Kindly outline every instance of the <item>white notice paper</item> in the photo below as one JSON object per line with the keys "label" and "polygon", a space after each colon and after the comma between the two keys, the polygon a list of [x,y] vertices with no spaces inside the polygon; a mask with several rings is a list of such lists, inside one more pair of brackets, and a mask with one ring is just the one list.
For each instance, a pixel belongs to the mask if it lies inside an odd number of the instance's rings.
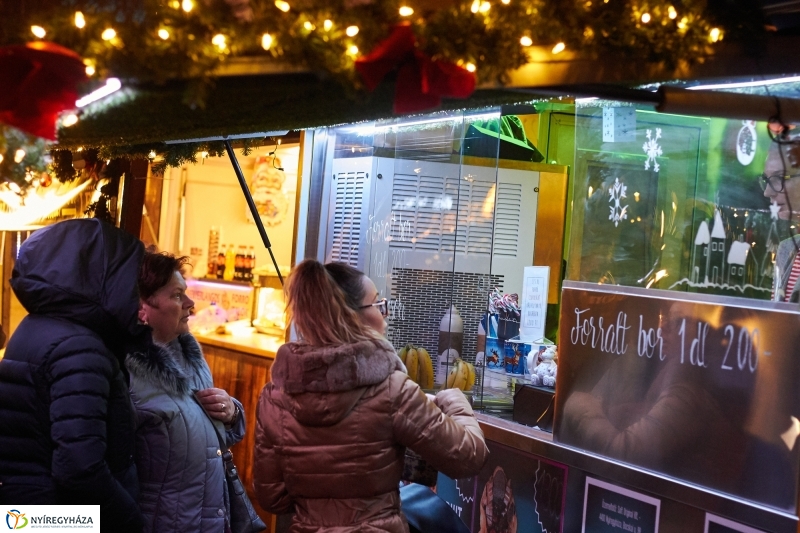
{"label": "white notice paper", "polygon": [[538,341],[544,337],[547,308],[549,281],[549,266],[531,266],[524,268],[523,291],[520,303],[521,311],[520,339],[527,342]]}

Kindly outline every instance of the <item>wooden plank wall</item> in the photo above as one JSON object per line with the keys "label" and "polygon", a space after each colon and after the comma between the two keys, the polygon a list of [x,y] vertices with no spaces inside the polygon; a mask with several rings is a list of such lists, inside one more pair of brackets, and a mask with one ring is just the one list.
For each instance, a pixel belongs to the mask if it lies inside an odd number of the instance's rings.
{"label": "wooden plank wall", "polygon": [[246,433],[243,441],[231,448],[238,471],[254,506],[269,527],[268,533],[275,532],[274,516],[262,510],[258,504],[252,492],[253,479],[252,467],[256,422],[256,407],[261,390],[270,379],[270,372],[273,359],[202,344],[202,348],[214,379],[215,386],[224,389],[243,404],[246,420]]}

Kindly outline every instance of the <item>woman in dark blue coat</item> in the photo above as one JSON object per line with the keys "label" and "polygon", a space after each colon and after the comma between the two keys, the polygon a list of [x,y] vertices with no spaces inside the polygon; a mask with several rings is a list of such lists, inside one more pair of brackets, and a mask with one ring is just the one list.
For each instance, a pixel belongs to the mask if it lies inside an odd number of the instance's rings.
{"label": "woman in dark blue coat", "polygon": [[137,504],[138,483],[134,459],[134,417],[123,362],[126,353],[146,346],[149,329],[138,324],[137,272],[145,250],[139,240],[95,218],[62,222],[38,231],[22,245],[11,279],[12,289],[28,313],[10,339],[4,357],[0,362],[0,504],[100,504],[102,530],[120,532],[141,531],[142,521]]}

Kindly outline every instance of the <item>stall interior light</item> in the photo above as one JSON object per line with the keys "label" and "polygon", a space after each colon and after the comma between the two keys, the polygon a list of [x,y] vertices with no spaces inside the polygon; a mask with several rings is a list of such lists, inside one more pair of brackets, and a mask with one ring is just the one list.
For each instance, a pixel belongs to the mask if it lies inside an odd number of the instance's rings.
{"label": "stall interior light", "polygon": [[104,86],[83,97],[76,101],[76,106],[80,108],[105,97],[115,92],[121,88],[121,81],[117,78],[109,78]]}
{"label": "stall interior light", "polygon": [[469,122],[483,120],[491,120],[500,118],[500,113],[497,111],[472,115],[452,117],[454,116],[432,118],[430,119],[406,121],[394,124],[389,124],[365,126],[360,126],[344,128],[344,131],[356,133],[360,135],[370,135],[379,132],[413,126],[449,122]]}
{"label": "stall interior light", "polygon": [[709,90],[722,89],[745,88],[767,86],[778,84],[800,82],[800,76],[790,76],[792,77],[775,78],[764,80],[757,80],[745,82],[738,82],[715,84],[700,85],[686,88],[690,90]]}

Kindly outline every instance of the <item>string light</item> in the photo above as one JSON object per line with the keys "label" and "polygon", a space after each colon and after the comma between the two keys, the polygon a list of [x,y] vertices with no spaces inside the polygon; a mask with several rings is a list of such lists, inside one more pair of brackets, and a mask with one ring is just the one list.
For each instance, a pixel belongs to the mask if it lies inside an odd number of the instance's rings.
{"label": "string light", "polygon": [[194,6],[194,4],[192,0],[182,0],[181,6],[183,10],[187,13],[191,12]]}
{"label": "string light", "polygon": [[154,160],[156,156],[156,152],[153,150],[151,150],[148,154],[148,158],[152,160],[153,158]]}
{"label": "string light", "polygon": [[509,4],[511,0],[501,0],[501,1],[504,5],[508,5]]}
{"label": "string light", "polygon": [[85,69],[85,71],[86,75],[90,77],[94,75],[96,71],[95,67],[91,65],[87,65]]}
{"label": "string light", "polygon": [[562,52],[566,49],[566,44],[562,42],[558,42],[552,49],[552,54],[558,54]]}
{"label": "string light", "polygon": [[352,25],[346,28],[345,32],[347,36],[352,37],[356,36],[359,32],[359,30],[358,26]]}
{"label": "string light", "polygon": [[26,154],[25,150],[20,148],[16,150],[14,158],[14,162],[18,164],[22,162],[26,155]]}
{"label": "string light", "polygon": [[74,23],[76,27],[80,29],[84,28],[86,23],[85,18],[82,12],[78,11],[75,14],[74,19]]}
{"label": "string light", "polygon": [[643,13],[641,16],[641,21],[646,24],[650,22],[651,18],[651,15],[648,13]]}
{"label": "string light", "polygon": [[290,5],[284,0],[276,0],[274,4],[277,8],[283,12],[288,12],[290,9]]}
{"label": "string light", "polygon": [[471,12],[474,13],[478,13],[479,10],[481,5],[481,1],[479,0],[473,0],[473,2],[471,6]]}
{"label": "string light", "polygon": [[677,18],[677,12],[674,7],[670,5],[668,8],[668,14],[669,18],[673,20]]}
{"label": "string light", "polygon": [[169,31],[163,28],[158,30],[158,36],[163,40],[168,40],[170,36]]}
{"label": "string light", "polygon": [[355,45],[350,45],[347,50],[348,54],[353,56],[357,55],[359,50],[357,46]]}
{"label": "string light", "polygon": [[532,39],[528,36],[523,36],[520,40],[520,44],[525,47],[531,47],[533,43]]}
{"label": "string light", "polygon": [[481,13],[485,13],[489,11],[491,7],[491,4],[487,1],[483,1],[480,5],[479,10]]}
{"label": "string light", "polygon": [[333,23],[331,20],[327,19],[323,21],[323,27],[325,31],[329,31],[332,29]]}
{"label": "string light", "polygon": [[4,159],[3,155],[1,153],[0,156],[0,162],[1,164]]}
{"label": "string light", "polygon": [[209,152],[206,151],[202,151],[200,155],[202,156],[200,157],[204,159],[207,158],[209,156]]}
{"label": "string light", "polygon": [[261,45],[264,50],[269,50],[273,43],[273,37],[268,33],[264,33],[262,36],[261,41]]}
{"label": "string light", "polygon": [[476,70],[476,66],[472,63],[470,62],[465,65],[466,70],[472,73],[474,73]]}
{"label": "string light", "polygon": [[70,127],[76,124],[79,120],[78,116],[74,113],[69,113],[71,114],[66,115],[62,121],[62,125],[65,127]]}
{"label": "string light", "polygon": [[309,32],[314,30],[315,28],[315,26],[309,21],[305,21],[303,26],[305,30],[309,31]]}
{"label": "string light", "polygon": [[677,25],[679,29],[684,29],[687,27],[688,19],[687,17],[683,17],[679,23]]}
{"label": "string light", "polygon": [[169,5],[174,9],[178,10],[179,9],[181,8],[181,4],[179,0],[172,0]]}
{"label": "string light", "polygon": [[715,27],[711,29],[709,33],[709,37],[712,42],[718,42],[721,38],[721,31],[720,29]]}
{"label": "string light", "polygon": [[40,39],[44,38],[46,34],[46,30],[42,27],[40,26],[34,25],[32,26],[31,27],[31,31],[34,35],[35,36]]}
{"label": "string light", "polygon": [[221,51],[225,49],[226,47],[226,36],[222,34],[216,34],[212,39],[212,44],[214,44]]}
{"label": "string light", "polygon": [[413,15],[414,11],[411,7],[407,6],[403,6],[399,8],[399,12],[400,16],[407,17]]}
{"label": "string light", "polygon": [[114,39],[115,36],[116,38],[116,31],[112,28],[108,28],[102,32],[101,37],[104,40],[108,41]]}

